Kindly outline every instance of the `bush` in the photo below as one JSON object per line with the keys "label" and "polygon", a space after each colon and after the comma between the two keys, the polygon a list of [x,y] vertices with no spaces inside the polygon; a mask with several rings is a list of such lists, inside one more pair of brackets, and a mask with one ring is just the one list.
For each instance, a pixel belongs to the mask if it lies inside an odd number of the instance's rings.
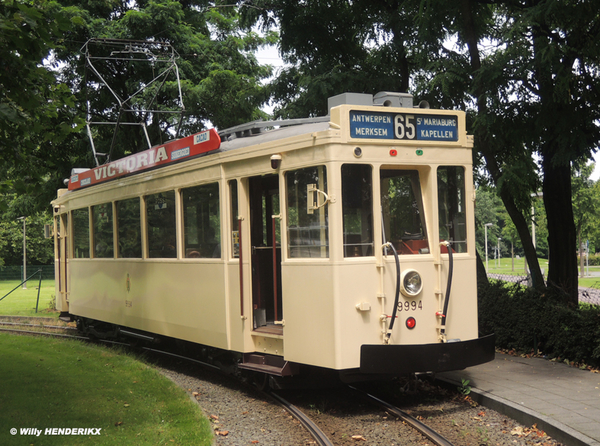
{"label": "bush", "polygon": [[[597,254],[590,254],[589,257],[589,265],[592,266],[599,266],[600,264],[600,254],[596,253]],[[580,258],[578,254],[577,259],[577,265],[581,264],[580,263]],[[584,263],[586,262],[586,258],[584,256]]]}
{"label": "bush", "polygon": [[488,286],[479,286],[479,325],[481,334],[496,333],[496,347],[506,349],[512,349],[522,352],[534,352],[541,353],[551,358],[558,358],[600,367],[600,306],[581,304],[576,308],[571,308],[562,301],[559,295],[549,290],[543,293],[522,286],[493,281]]}

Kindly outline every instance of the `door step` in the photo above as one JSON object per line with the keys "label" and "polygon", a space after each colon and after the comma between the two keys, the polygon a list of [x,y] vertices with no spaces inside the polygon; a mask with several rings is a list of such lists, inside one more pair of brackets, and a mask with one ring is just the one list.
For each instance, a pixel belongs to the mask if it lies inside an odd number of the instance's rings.
{"label": "door step", "polygon": [[281,357],[251,353],[243,354],[243,362],[237,365],[239,369],[250,370],[277,376],[291,376],[299,373],[299,365],[285,360]]}

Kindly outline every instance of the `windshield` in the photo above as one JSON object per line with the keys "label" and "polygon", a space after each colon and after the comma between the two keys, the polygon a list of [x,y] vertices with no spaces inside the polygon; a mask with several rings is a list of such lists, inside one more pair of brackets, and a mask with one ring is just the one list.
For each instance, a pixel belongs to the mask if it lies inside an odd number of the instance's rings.
{"label": "windshield", "polygon": [[428,254],[429,250],[421,190],[418,171],[412,170],[381,169],[380,173],[382,213],[384,239],[393,243],[399,254]]}

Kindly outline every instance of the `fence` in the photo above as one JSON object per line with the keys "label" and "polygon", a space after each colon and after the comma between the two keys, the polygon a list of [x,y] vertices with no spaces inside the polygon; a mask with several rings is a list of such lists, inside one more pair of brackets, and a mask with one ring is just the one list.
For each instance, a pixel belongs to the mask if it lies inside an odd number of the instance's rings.
{"label": "fence", "polygon": [[[0,266],[0,281],[7,280],[24,280],[23,275],[23,265],[18,266]],[[42,271],[42,280],[53,280],[55,277],[55,272],[54,265],[27,265],[27,275],[29,276],[35,272],[41,269]],[[39,276],[36,277],[32,279],[39,279]]]}

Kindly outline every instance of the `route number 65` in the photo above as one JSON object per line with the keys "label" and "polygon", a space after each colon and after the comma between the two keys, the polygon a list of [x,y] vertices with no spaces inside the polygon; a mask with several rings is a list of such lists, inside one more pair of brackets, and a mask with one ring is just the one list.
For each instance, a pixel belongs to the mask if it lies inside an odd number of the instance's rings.
{"label": "route number 65", "polygon": [[395,137],[398,139],[415,139],[416,135],[415,119],[415,115],[407,115],[397,114],[394,119],[394,124]]}

